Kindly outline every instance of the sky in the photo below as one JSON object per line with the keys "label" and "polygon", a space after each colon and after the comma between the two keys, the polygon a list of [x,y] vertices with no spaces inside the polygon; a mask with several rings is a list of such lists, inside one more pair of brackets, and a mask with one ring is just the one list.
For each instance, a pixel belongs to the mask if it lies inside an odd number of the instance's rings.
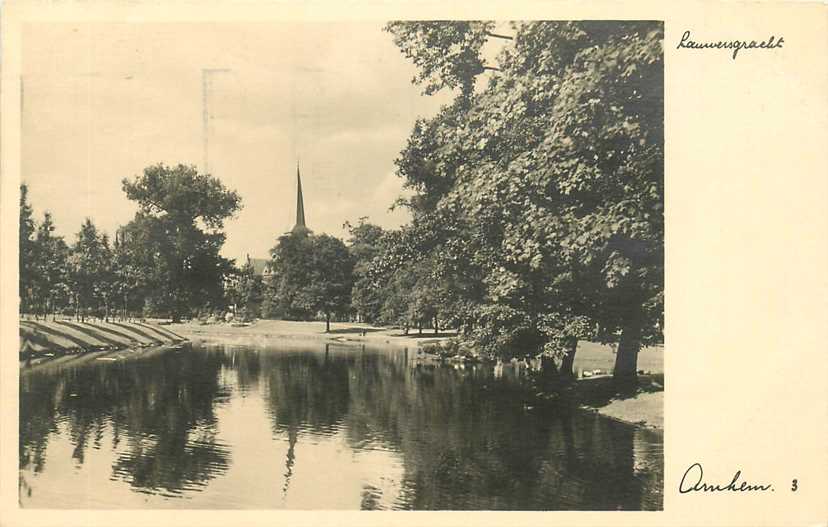
{"label": "sky", "polygon": [[219,70],[207,74],[207,155],[209,172],[242,196],[243,210],[226,224],[227,241],[222,254],[231,258],[266,257],[277,236],[291,229],[295,218],[296,164],[300,163],[307,224],[314,231],[346,238],[342,223],[364,217],[384,227],[396,227],[409,220],[405,210],[387,210],[403,190],[393,162],[403,147],[417,117],[432,117],[452,94],[421,95],[421,87],[410,84],[415,71],[379,23],[111,24],[47,24],[28,25],[23,33],[22,171],[38,220],[46,209],[54,215],[58,233],[72,243],[83,219],[90,216],[98,227],[110,234],[133,217],[137,209],[121,190],[121,179],[135,177],[149,164],[192,164],[204,171],[203,70]]}

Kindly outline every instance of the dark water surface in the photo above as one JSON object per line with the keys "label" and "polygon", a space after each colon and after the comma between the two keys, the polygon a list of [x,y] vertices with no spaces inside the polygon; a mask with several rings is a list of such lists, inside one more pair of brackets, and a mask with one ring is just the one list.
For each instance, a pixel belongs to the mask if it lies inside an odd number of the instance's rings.
{"label": "dark water surface", "polygon": [[132,359],[43,366],[21,372],[20,501],[24,507],[69,508],[184,508],[601,510],[662,509],[663,436],[585,412],[526,407],[523,383],[508,372],[495,378],[491,368],[417,365],[412,352],[331,345],[314,344],[301,347],[196,346],[148,353]]}

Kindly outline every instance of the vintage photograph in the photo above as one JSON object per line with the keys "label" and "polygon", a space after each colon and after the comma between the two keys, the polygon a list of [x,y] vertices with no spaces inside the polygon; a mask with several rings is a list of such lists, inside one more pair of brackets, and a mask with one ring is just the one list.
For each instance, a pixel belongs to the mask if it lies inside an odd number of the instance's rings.
{"label": "vintage photograph", "polygon": [[30,22],[21,28],[19,239],[19,506],[25,509],[159,509],[663,511],[664,481],[664,23],[657,20],[391,20],[383,22]]}

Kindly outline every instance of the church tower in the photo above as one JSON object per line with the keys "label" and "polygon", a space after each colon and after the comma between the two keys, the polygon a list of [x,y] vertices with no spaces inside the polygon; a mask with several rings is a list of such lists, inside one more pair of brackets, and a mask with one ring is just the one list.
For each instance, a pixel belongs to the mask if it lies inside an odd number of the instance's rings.
{"label": "church tower", "polygon": [[302,231],[308,231],[305,221],[303,198],[301,180],[298,161],[297,164],[297,193],[296,216],[296,222],[291,232]]}

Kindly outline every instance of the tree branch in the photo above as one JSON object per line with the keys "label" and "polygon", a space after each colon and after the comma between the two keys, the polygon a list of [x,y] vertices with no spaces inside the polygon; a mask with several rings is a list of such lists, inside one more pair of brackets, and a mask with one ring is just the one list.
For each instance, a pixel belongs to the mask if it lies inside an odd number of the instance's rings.
{"label": "tree branch", "polygon": [[498,38],[508,40],[514,40],[514,37],[493,33],[494,32],[485,31],[484,34],[491,37],[496,38]]}
{"label": "tree branch", "polygon": [[159,212],[163,212],[169,214],[169,211],[161,205],[153,200],[147,199],[148,204],[156,208]]}
{"label": "tree branch", "polygon": [[483,65],[484,66],[482,66],[484,70],[497,71],[501,71],[501,69],[497,67],[495,67]]}

